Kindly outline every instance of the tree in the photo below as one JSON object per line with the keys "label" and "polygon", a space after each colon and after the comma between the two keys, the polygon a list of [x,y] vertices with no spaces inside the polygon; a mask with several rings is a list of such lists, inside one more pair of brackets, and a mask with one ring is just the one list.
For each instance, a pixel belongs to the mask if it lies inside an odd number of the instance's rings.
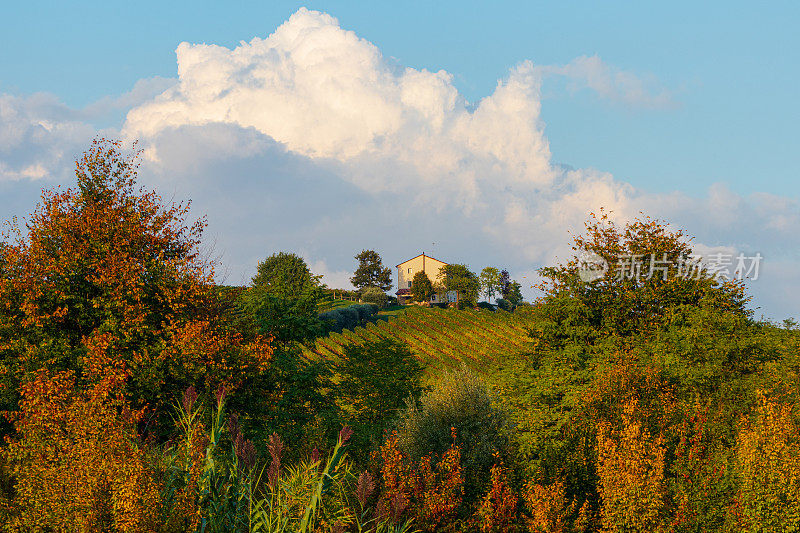
{"label": "tree", "polygon": [[3,410],[17,410],[19,385],[31,380],[39,369],[74,372],[77,387],[87,387],[113,373],[135,409],[147,404],[158,411],[190,384],[211,388],[221,380],[234,384],[242,374],[256,369],[271,356],[271,350],[262,336],[245,343],[239,334],[220,325],[220,307],[213,288],[213,266],[202,259],[198,249],[205,222],[203,218],[187,226],[189,204],[164,205],[157,193],[136,188],[138,154],[125,155],[120,142],[98,139],[76,164],[77,188],[43,192],[41,201],[23,229],[11,224],[4,251],[4,273],[0,278],[0,400]]}
{"label": "tree", "polygon": [[498,283],[498,291],[503,299],[507,299],[509,293],[511,280],[508,270],[504,269],[500,272]]}
{"label": "tree", "polygon": [[384,291],[377,287],[365,287],[361,292],[361,301],[365,303],[371,303],[376,305],[380,308],[386,307],[388,301],[388,297]]}
{"label": "tree", "polygon": [[279,252],[260,262],[257,267],[257,273],[252,280],[252,286],[264,289],[268,294],[288,300],[299,296],[310,287],[319,285],[320,276],[313,276],[304,259],[296,254],[288,252]]}
{"label": "tree", "polygon": [[318,305],[323,297],[323,290],[320,282],[321,276],[313,275],[304,260],[295,254],[286,252],[280,252],[271,256],[259,263],[257,274],[253,279],[251,288],[242,297],[242,306],[260,334],[272,336],[276,342],[284,346],[290,343],[303,341],[318,335],[321,325],[318,316]]}
{"label": "tree", "polygon": [[499,293],[501,277],[500,279],[500,273],[497,268],[491,267],[485,267],[480,274],[480,280],[483,293],[487,300],[491,300],[495,295]]}
{"label": "tree", "polygon": [[[620,227],[613,223],[606,212],[601,211],[599,215],[591,214],[591,220],[585,223],[586,235],[575,236],[572,248],[577,254],[569,263],[541,269],[540,274],[546,281],[538,287],[545,292],[544,301],[567,300],[584,310],[593,327],[613,332],[619,335],[628,335],[652,329],[674,310],[682,306],[710,306],[734,312],[742,316],[749,316],[753,313],[745,308],[751,297],[746,296],[742,281],[717,278],[707,268],[690,262],[693,255],[690,242],[683,230],[671,231],[666,222],[644,216]],[[581,259],[578,254],[589,254],[606,267],[597,278],[587,281],[581,278]]]}
{"label": "tree", "polygon": [[517,306],[522,302],[523,298],[521,291],[521,284],[513,280],[509,285],[508,292],[506,298],[513,306]]}
{"label": "tree", "polygon": [[430,279],[424,271],[419,271],[413,276],[411,291],[413,301],[420,302],[428,302],[435,293],[435,291]]}
{"label": "tree", "polygon": [[470,271],[466,265],[460,264],[450,264],[441,268],[441,276],[444,280],[444,286],[447,291],[455,291],[457,295],[457,301],[459,304],[476,305],[481,286],[477,275]]}
{"label": "tree", "polygon": [[358,289],[362,289],[369,286],[377,287],[384,291],[390,290],[392,286],[391,270],[383,266],[381,257],[378,253],[372,250],[362,250],[362,252],[356,255],[354,259],[358,260],[359,265],[351,279],[351,283]]}
{"label": "tree", "polygon": [[663,436],[651,437],[646,428],[642,428],[635,417],[638,406],[634,400],[624,403],[623,423],[618,428],[605,421],[599,424],[597,438],[597,470],[599,490],[602,503],[601,516],[604,532],[650,532],[663,530],[666,485],[665,478],[665,450]]}
{"label": "tree", "polygon": [[356,429],[356,441],[366,445],[376,438],[381,436],[389,421],[395,417],[408,398],[416,400],[422,392],[420,381],[423,371],[423,366],[406,345],[390,339],[383,339],[378,341],[368,341],[363,345],[353,344],[347,346],[341,360],[334,368],[334,375],[341,381],[335,388],[336,402],[344,419]]}

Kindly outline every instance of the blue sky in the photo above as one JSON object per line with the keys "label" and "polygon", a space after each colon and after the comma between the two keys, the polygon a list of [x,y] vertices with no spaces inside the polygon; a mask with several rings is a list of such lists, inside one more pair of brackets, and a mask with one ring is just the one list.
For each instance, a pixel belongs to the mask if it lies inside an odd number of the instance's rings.
{"label": "blue sky", "polygon": [[[313,2],[137,2],[22,2],[5,4],[0,22],[0,93],[19,98],[9,105],[41,114],[56,108],[53,120],[68,120],[76,138],[91,130],[126,131],[126,112],[145,103],[177,77],[175,50],[181,42],[216,44],[232,49],[256,37],[266,38],[303,6],[337,17],[339,26],[378,48],[387,67],[444,70],[452,76],[450,83],[473,109],[526,59],[541,69],[541,87],[535,98],[541,110],[534,117],[549,148],[548,162],[590,173],[605,173],[639,191],[637,197],[681,194],[700,203],[690,211],[702,214],[704,200],[718,205],[720,193],[734,212],[710,222],[680,206],[662,213],[697,235],[704,245],[752,248],[766,242],[783,261],[783,282],[792,279],[797,253],[796,242],[768,232],[776,223],[754,223],[768,205],[787,205],[784,221],[796,215],[800,191],[797,122],[800,115],[796,86],[800,80],[800,8],[797,3],[695,2],[510,2],[502,3],[428,2],[383,3]],[[57,169],[76,147],[64,139],[64,156],[42,155],[45,148],[30,149],[49,163],[26,158],[26,168],[47,168],[47,177],[27,180],[18,177],[25,140],[18,138],[13,153],[0,151],[16,177],[0,181],[0,194],[6,195],[2,218],[29,213],[34,189],[55,182],[68,182]],[[259,133],[286,145],[289,153],[309,160],[273,163],[284,169],[298,164],[286,173],[339,174],[314,159],[320,145],[300,147],[257,123]],[[340,253],[316,244],[310,228],[297,245],[334,272],[345,272],[356,250]],[[238,257],[233,250],[237,228],[233,222],[224,222],[215,237],[231,259],[233,275],[241,278],[258,253]],[[164,169],[151,171],[146,179],[171,194],[204,198],[197,181],[164,178]],[[548,253],[503,256],[503,246],[487,237],[486,248],[523,271],[549,259]],[[141,95],[98,112],[97,101],[110,101],[131,90],[140,80],[168,79],[151,85]],[[360,169],[342,180],[369,196],[362,201],[375,209],[376,195],[389,192],[358,182]],[[610,87],[592,83],[580,58],[595,58],[592,67],[616,80]],[[796,307],[755,291],[775,315],[796,314]],[[250,153],[236,156],[230,167],[261,168]],[[484,258],[453,245],[439,253],[462,254],[476,264]],[[470,243],[469,237],[442,230],[440,240]],[[200,175],[226,165],[214,162],[194,171]],[[762,227],[740,238],[736,225]],[[52,95],[47,105],[31,100],[37,92]],[[742,204],[763,193],[779,198],[757,197],[758,208]],[[5,114],[6,128],[13,128],[16,115]],[[406,245],[430,238],[410,234]],[[221,208],[211,204],[198,206],[211,214]],[[642,205],[664,205],[664,201],[652,198]],[[330,221],[346,215],[330,212]],[[273,245],[290,245],[278,238]],[[246,180],[252,171],[236,178]]]}
{"label": "blue sky", "polygon": [[174,48],[182,41],[215,43],[230,47],[256,36],[265,36],[303,5],[333,14],[347,27],[405,65],[452,72],[458,89],[473,102],[489,94],[508,68],[526,58],[542,64],[563,64],[580,55],[599,55],[605,62],[655,79],[675,96],[675,110],[633,110],[598,104],[592,94],[550,94],[542,111],[555,160],[574,166],[591,166],[650,189],[664,191],[675,189],[701,193],[708,184],[722,180],[744,194],[756,190],[782,194],[800,195],[800,160],[797,156],[796,124],[800,114],[797,86],[800,81],[800,4],[793,2],[514,2],[496,3],[430,2],[327,2],[144,2],[8,2],[0,24],[0,90],[13,93],[51,92],[73,107],[86,105],[102,97],[127,92],[139,78],[175,76]]}

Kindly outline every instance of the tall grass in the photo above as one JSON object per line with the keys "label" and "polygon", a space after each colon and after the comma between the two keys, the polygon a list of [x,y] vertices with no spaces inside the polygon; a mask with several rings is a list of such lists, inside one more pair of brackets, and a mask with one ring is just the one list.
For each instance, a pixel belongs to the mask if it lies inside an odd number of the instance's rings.
{"label": "tall grass", "polygon": [[346,456],[346,447],[353,431],[346,426],[339,432],[337,443],[325,460],[316,449],[309,458],[285,468],[281,463],[284,445],[277,433],[269,439],[270,464],[259,464],[254,445],[242,436],[237,416],[225,414],[225,390],[218,391],[207,431],[201,419],[201,408],[196,405],[197,394],[190,387],[176,408],[175,422],[181,435],[159,455],[157,468],[162,474],[162,516],[166,531],[194,531],[198,533],[269,533],[327,531],[351,531],[383,533],[406,533],[411,531],[411,523],[394,524],[389,517],[382,517],[370,507],[368,500],[374,486],[363,474],[357,479]]}

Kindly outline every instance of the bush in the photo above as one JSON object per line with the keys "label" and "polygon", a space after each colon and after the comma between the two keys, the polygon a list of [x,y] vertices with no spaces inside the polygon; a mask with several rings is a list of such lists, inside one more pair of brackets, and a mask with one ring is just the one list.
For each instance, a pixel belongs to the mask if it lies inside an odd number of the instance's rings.
{"label": "bush", "polygon": [[363,304],[352,306],[357,312],[361,322],[367,321],[379,311],[379,306],[373,303],[367,303]]}
{"label": "bush", "polygon": [[328,331],[340,332],[345,329],[352,329],[367,322],[377,313],[379,309],[377,305],[369,303],[370,304],[358,304],[336,309],[319,314],[319,319],[324,322],[327,326]]}
{"label": "bush", "polygon": [[452,445],[452,432],[454,427],[462,454],[465,475],[465,501],[475,502],[483,492],[491,467],[497,462],[496,453],[501,457],[507,456],[508,442],[504,434],[507,423],[505,414],[494,407],[491,394],[483,381],[463,366],[460,370],[443,373],[435,382],[435,386],[421,397],[419,404],[410,404],[401,416],[397,426],[400,446],[410,459],[416,461],[430,454],[441,456]]}
{"label": "bush", "polygon": [[511,303],[507,300],[502,298],[496,300],[496,304],[498,308],[507,311],[512,311],[513,307]]}
{"label": "bush", "polygon": [[20,413],[15,422],[17,433],[3,453],[16,479],[14,495],[0,509],[0,517],[4,531],[113,531],[122,532],[155,531],[159,520],[155,512],[160,500],[159,490],[146,461],[146,454],[137,437],[136,424],[141,419],[142,411],[132,411],[120,393],[124,376],[108,375],[90,387],[78,387],[73,372],[50,373],[40,370],[36,378],[21,387]]}
{"label": "bush", "polygon": [[487,302],[483,301],[477,304],[477,307],[481,309],[485,309],[490,311],[494,311],[495,310],[495,306]]}
{"label": "bush", "polygon": [[384,291],[377,287],[366,287],[361,292],[360,298],[363,302],[377,305],[380,308],[385,308],[388,302],[388,297]]}

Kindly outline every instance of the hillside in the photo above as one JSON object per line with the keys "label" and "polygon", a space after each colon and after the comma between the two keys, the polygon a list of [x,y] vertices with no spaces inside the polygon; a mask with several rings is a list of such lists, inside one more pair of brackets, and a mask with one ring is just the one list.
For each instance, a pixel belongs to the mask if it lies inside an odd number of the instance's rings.
{"label": "hillside", "polygon": [[349,344],[384,338],[392,338],[407,343],[414,354],[427,364],[434,367],[450,367],[465,362],[468,366],[485,359],[493,360],[504,354],[527,351],[529,339],[527,329],[530,325],[530,319],[524,313],[493,312],[486,310],[461,310],[411,307],[403,314],[384,320],[380,320],[352,330],[346,330],[317,339],[314,345],[305,347],[305,354],[310,357],[338,358],[343,352],[343,347]]}

